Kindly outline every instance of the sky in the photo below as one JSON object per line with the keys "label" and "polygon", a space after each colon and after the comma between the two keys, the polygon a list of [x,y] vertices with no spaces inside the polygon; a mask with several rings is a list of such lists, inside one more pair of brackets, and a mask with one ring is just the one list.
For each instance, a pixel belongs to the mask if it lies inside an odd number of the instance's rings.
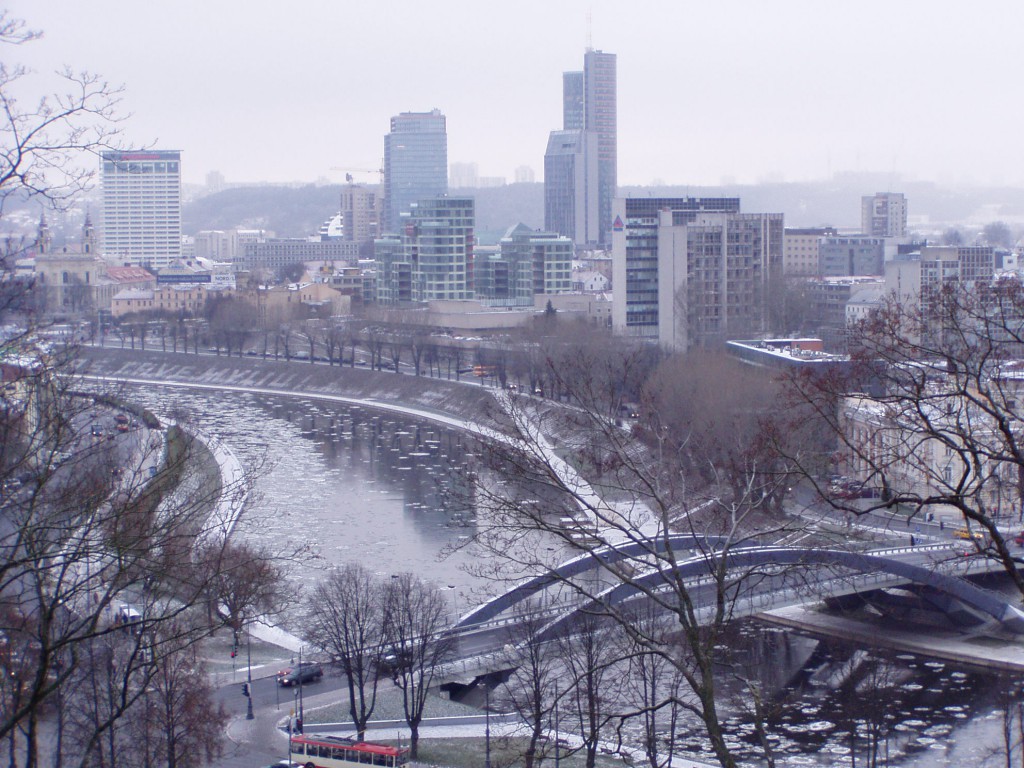
{"label": "sky", "polygon": [[403,0],[174,0],[10,0],[9,12],[44,34],[41,40],[3,52],[5,64],[19,61],[43,76],[65,65],[88,70],[124,86],[124,143],[182,150],[183,179],[202,184],[210,171],[220,171],[228,182],[344,181],[346,169],[362,182],[376,182],[391,115],[439,108],[447,117],[450,162],[475,162],[481,175],[514,178],[516,167],[530,166],[540,182],[548,133],[561,127],[561,72],[581,69],[586,46],[618,55],[618,184],[707,185],[826,179],[843,172],[869,172],[948,184],[1024,184],[1024,100],[1019,96],[1023,4],[1018,0],[959,2],[944,0],[707,0],[692,2],[538,0],[414,2]]}

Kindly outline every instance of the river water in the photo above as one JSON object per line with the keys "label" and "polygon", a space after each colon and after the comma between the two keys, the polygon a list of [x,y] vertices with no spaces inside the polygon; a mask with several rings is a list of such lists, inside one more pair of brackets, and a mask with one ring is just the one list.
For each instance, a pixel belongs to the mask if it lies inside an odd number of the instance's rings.
{"label": "river water", "polygon": [[[291,578],[297,595],[332,565],[358,561],[382,576],[410,571],[450,591],[453,612],[463,613],[483,593],[483,580],[472,574],[472,553],[456,546],[469,535],[471,514],[453,511],[446,499],[447,486],[468,472],[473,441],[457,431],[368,408],[314,400],[231,392],[191,391],[181,387],[131,386],[129,397],[163,417],[189,421],[204,433],[220,437],[256,476],[254,501],[240,522],[239,534],[302,551]],[[860,649],[837,641],[818,641],[749,621],[736,623],[732,645],[746,649],[760,677],[771,680],[775,695],[768,708],[780,765],[888,765],[904,767],[1006,765],[1002,733],[1004,713],[1020,707],[1018,680],[905,654]],[[731,726],[732,741],[741,753],[754,736],[739,717]],[[679,751],[706,758],[706,744],[697,736],[678,740]],[[1019,694],[1011,703],[1007,690]]]}

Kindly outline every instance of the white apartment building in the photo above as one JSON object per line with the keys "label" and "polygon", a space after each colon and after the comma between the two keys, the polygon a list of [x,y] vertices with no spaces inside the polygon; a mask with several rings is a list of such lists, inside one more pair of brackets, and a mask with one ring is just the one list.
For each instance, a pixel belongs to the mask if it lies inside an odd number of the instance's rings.
{"label": "white apartment building", "polygon": [[103,255],[118,264],[159,269],[182,257],[180,150],[149,150],[145,151],[106,151],[102,153],[102,171],[103,213],[101,231]]}

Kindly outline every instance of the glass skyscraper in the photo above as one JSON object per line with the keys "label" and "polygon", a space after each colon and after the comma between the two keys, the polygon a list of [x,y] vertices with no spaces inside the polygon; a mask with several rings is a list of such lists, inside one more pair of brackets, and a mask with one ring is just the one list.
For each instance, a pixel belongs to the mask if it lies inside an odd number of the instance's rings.
{"label": "glass skyscraper", "polygon": [[419,113],[407,112],[391,118],[391,132],[385,136],[384,168],[385,172],[384,229],[391,233],[399,233],[401,213],[409,211],[413,202],[448,193],[447,137],[445,116],[436,108],[432,112]]}

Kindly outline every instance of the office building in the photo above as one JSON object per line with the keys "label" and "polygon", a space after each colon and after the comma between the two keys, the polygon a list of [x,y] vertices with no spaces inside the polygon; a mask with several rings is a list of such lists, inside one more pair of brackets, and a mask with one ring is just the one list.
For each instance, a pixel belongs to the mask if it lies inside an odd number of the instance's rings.
{"label": "office building", "polygon": [[579,246],[610,246],[611,206],[616,193],[617,165],[616,56],[589,49],[584,56],[584,71],[563,73],[563,127],[550,135],[545,155],[545,229],[570,237]]}
{"label": "office building", "polygon": [[781,214],[740,213],[739,198],[624,198],[615,201],[612,240],[614,298],[612,316],[614,329],[621,334],[656,340],[666,348],[684,350],[695,345],[763,332],[767,326],[768,295],[773,282],[782,274],[783,218]]}
{"label": "office building", "polygon": [[389,234],[375,241],[374,248],[378,279],[377,298],[381,304],[397,304],[449,299],[473,299],[473,287],[475,207],[473,198],[440,196],[421,200],[411,205],[409,213],[402,217],[398,234]]}
{"label": "office building", "polygon": [[784,274],[788,277],[808,277],[820,275],[820,245],[823,238],[837,235],[836,229],[831,227],[815,227],[813,228],[786,228],[784,236],[784,249],[783,266]]}
{"label": "office building", "polygon": [[597,138],[595,133],[579,130],[564,130],[551,132],[545,156],[544,165],[545,229],[563,235],[578,244],[595,244],[599,238],[598,215],[597,162]]}
{"label": "office building", "polygon": [[886,237],[867,235],[850,235],[844,236],[834,235],[821,238],[819,245],[819,269],[817,274],[827,277],[883,275],[888,243]]}
{"label": "office building", "polygon": [[420,113],[406,112],[392,118],[390,133],[385,136],[384,159],[384,229],[392,233],[399,231],[401,214],[409,211],[411,205],[418,200],[448,193],[448,174],[446,118],[437,108],[430,112]]}
{"label": "office building", "polygon": [[907,205],[905,196],[901,193],[877,193],[873,196],[863,196],[861,213],[862,225],[861,230],[864,235],[903,238],[907,233]]}
{"label": "office building", "polygon": [[584,77],[585,81],[585,129],[597,134],[598,174],[598,243],[606,248],[610,243],[613,202],[617,194],[617,104],[616,81],[616,55],[599,51],[588,50],[585,55]]}
{"label": "office building", "polygon": [[106,258],[121,264],[161,268],[181,257],[181,191],[180,150],[103,151],[101,177],[103,198],[102,249]]}

